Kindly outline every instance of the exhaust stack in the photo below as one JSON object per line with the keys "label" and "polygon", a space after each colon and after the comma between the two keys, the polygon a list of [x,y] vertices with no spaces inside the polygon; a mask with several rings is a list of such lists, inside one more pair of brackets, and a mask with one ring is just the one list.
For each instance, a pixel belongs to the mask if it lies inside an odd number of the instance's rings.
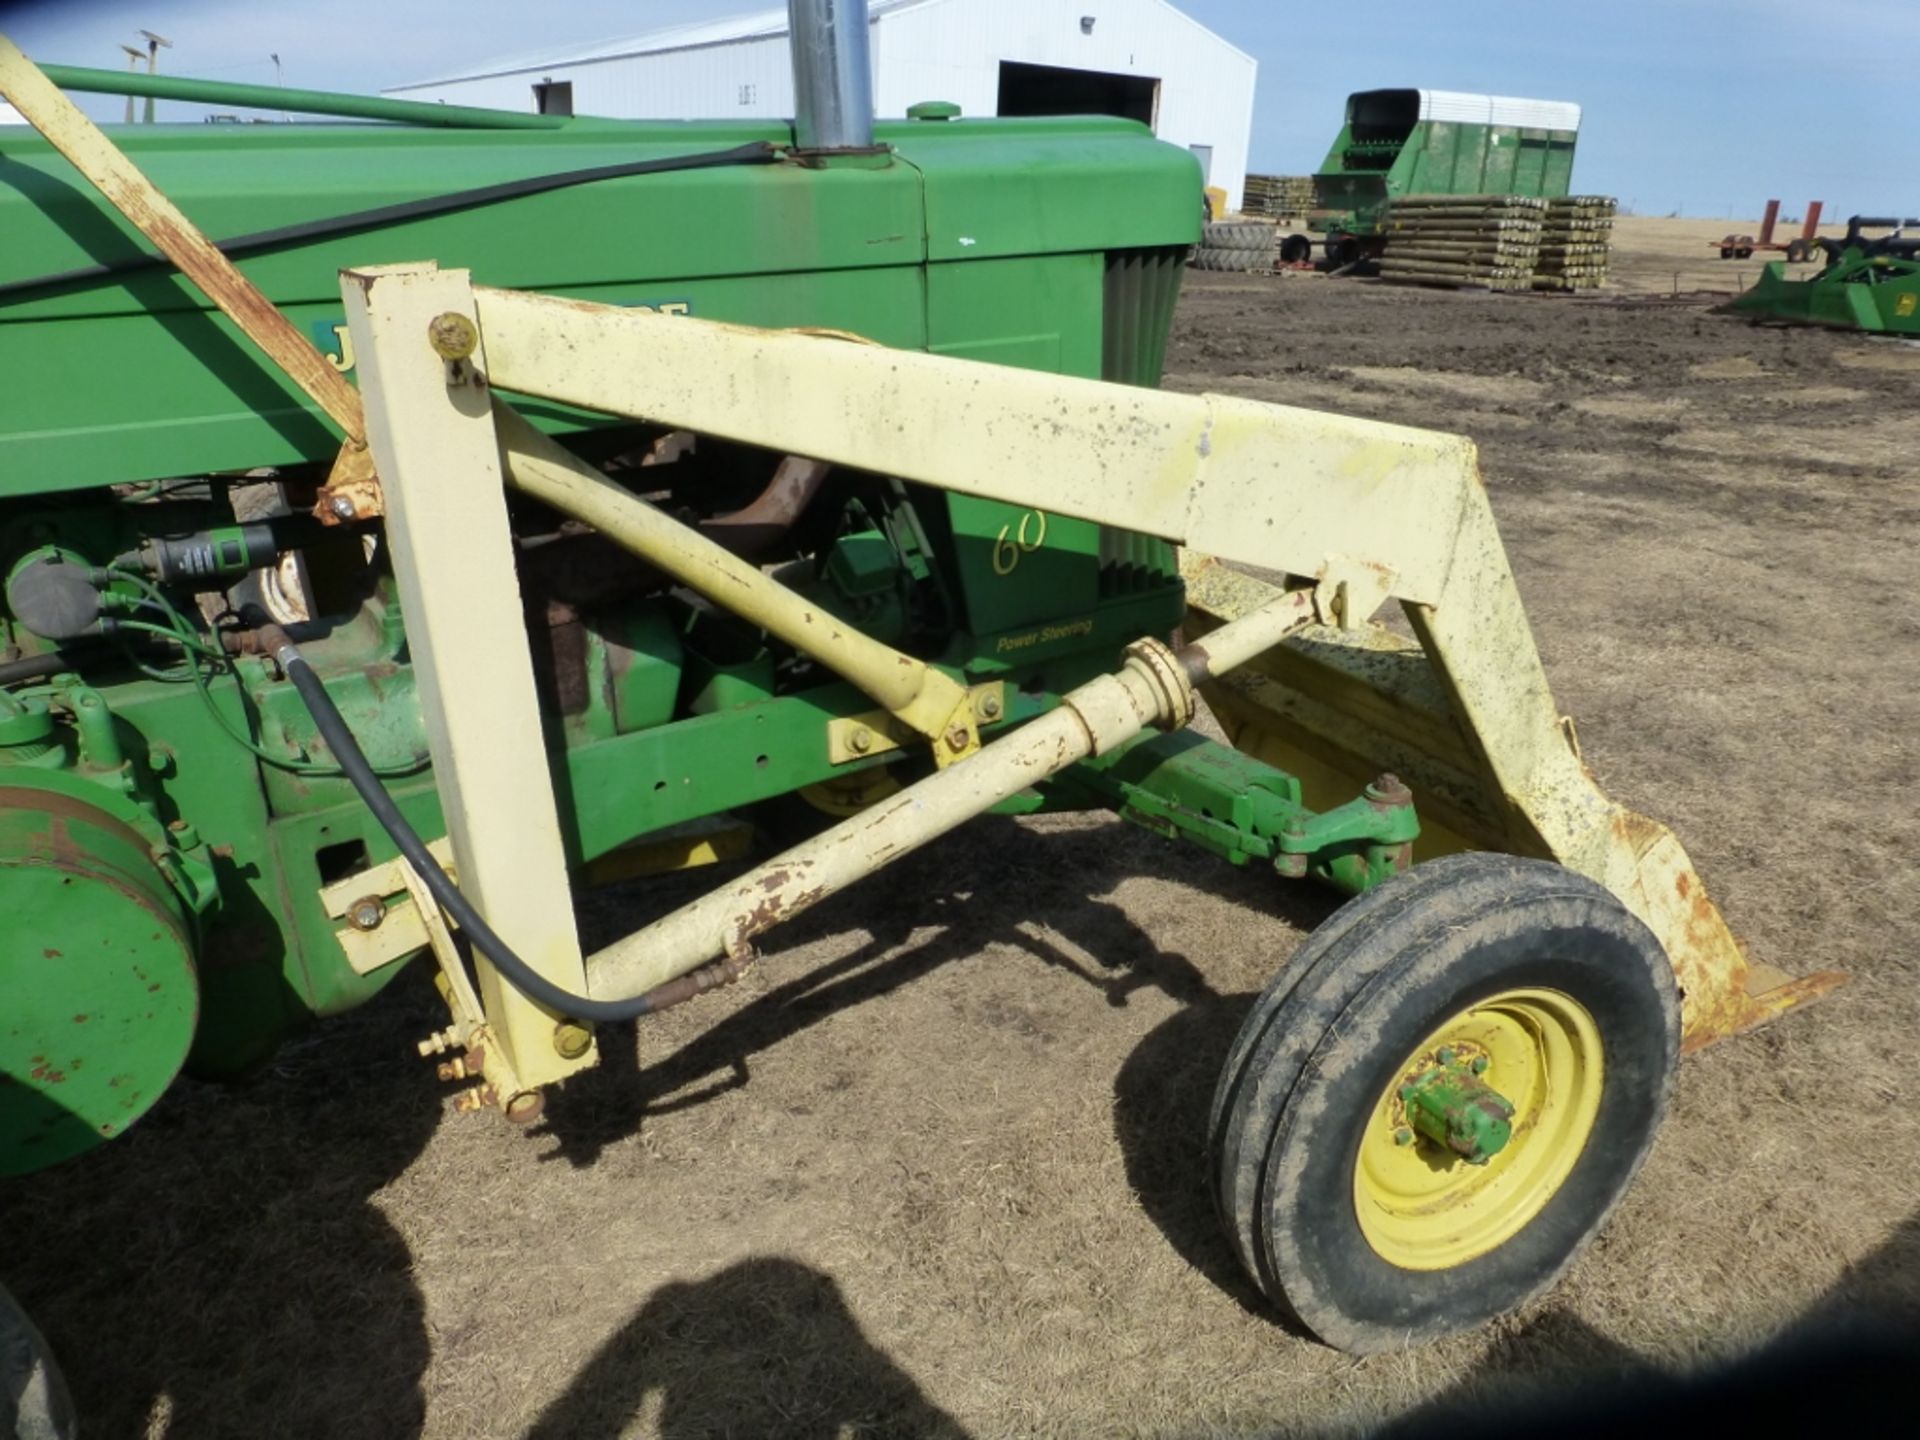
{"label": "exhaust stack", "polygon": [[788,0],[790,41],[795,100],[795,134],[797,147],[804,151],[869,150],[873,144],[873,106],[869,52],[869,22],[867,0]]}

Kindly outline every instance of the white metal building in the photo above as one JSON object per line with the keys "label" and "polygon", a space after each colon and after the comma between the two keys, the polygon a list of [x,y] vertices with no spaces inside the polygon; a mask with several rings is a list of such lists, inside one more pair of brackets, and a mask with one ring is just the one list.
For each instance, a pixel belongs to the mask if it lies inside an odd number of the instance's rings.
{"label": "white metal building", "polygon": [[[955,101],[966,115],[1112,113],[1144,120],[1162,139],[1194,149],[1213,184],[1227,190],[1230,209],[1239,207],[1252,119],[1256,61],[1163,0],[872,0],[870,42],[876,110],[880,117],[899,117],[916,101]],[[787,118],[794,112],[785,8],[498,59],[388,92],[391,96],[513,109],[644,118]]]}

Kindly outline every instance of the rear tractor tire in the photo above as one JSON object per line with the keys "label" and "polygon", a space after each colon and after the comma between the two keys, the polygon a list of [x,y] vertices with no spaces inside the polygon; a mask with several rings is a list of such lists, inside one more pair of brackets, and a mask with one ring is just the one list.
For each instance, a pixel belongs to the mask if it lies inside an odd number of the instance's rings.
{"label": "rear tractor tire", "polygon": [[0,1440],[73,1440],[76,1430],[72,1404],[63,1379],[43,1338],[8,1292],[0,1286]]}
{"label": "rear tractor tire", "polygon": [[1242,1262],[1267,1297],[1328,1345],[1361,1354],[1402,1347],[1478,1326],[1550,1287],[1599,1230],[1647,1156],[1668,1104],[1680,1043],[1679,999],[1670,965],[1656,937],[1604,888],[1553,863],[1471,853],[1430,861],[1348,903],[1311,937],[1249,1012],[1221,1074],[1210,1118],[1209,1163],[1219,1213]]}

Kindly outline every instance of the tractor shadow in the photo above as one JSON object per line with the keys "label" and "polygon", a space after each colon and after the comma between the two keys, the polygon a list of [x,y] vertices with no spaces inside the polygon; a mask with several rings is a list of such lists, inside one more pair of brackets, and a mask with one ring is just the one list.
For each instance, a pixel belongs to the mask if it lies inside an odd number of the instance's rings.
{"label": "tractor shadow", "polygon": [[126,1136],[62,1166],[0,1186],[0,1270],[60,1358],[87,1437],[151,1436],[179,1440],[418,1435],[426,1419],[422,1382],[431,1356],[423,1303],[406,1241],[369,1200],[411,1166],[438,1126],[445,1099],[408,1042],[443,1021],[425,974],[402,981],[383,1003],[330,1022],[285,1047],[270,1065],[246,1082],[216,1087],[183,1080]]}
{"label": "tractor shadow", "polygon": [[832,1277],[791,1259],[757,1256],[695,1282],[668,1284],[655,1291],[634,1317],[606,1341],[526,1434],[526,1440],[563,1440],[624,1434],[639,1410],[657,1397],[656,1433],[663,1440],[724,1435],[753,1437],[865,1435],[964,1438],[966,1433],[951,1416],[927,1399],[914,1380],[866,1337]]}

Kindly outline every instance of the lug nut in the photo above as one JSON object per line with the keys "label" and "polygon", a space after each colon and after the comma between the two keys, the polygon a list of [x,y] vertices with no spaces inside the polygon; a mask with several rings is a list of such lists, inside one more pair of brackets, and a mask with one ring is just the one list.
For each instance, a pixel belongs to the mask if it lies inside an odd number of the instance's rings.
{"label": "lug nut", "polygon": [[1400,1126],[1395,1129],[1393,1136],[1396,1145],[1403,1147],[1413,1144],[1416,1137],[1412,1129],[1405,1126]]}
{"label": "lug nut", "polygon": [[1457,1052],[1451,1047],[1443,1047],[1438,1051],[1437,1058],[1439,1065],[1453,1065],[1457,1058]]}
{"label": "lug nut", "polygon": [[1471,1072],[1476,1075],[1484,1074],[1490,1066],[1489,1056],[1481,1055],[1473,1058],[1470,1066]]}

